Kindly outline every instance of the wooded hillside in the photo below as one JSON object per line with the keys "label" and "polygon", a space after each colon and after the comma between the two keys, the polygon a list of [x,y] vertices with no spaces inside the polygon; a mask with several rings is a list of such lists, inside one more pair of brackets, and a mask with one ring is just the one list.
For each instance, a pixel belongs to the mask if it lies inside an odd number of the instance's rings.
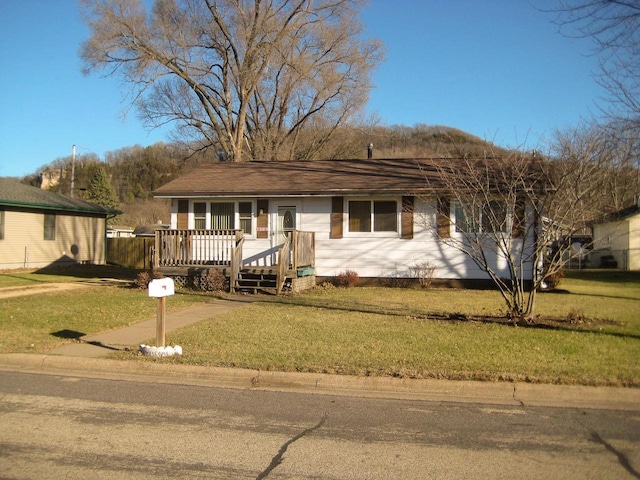
{"label": "wooded hillside", "polygon": [[[73,195],[84,198],[91,182],[101,168],[106,171],[124,214],[115,221],[119,224],[133,227],[159,223],[168,223],[170,209],[167,201],[152,199],[154,190],[200,164],[220,162],[219,152],[211,151],[192,153],[187,147],[176,144],[158,143],[149,147],[131,146],[108,152],[103,160],[94,154],[79,155],[75,158]],[[419,124],[415,126],[372,127],[366,131],[346,128],[339,131],[323,146],[321,158],[328,159],[351,158],[366,158],[368,145],[373,143],[373,158],[457,157],[489,155],[505,151],[477,137],[453,128]],[[32,175],[25,177],[24,182],[38,187],[42,186],[58,193],[71,195],[72,158],[68,156],[45,165]]]}

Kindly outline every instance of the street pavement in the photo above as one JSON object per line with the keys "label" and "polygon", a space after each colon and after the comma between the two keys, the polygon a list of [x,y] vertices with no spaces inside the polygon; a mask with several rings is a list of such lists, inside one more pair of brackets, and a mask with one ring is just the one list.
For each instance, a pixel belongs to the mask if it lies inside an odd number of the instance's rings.
{"label": "street pavement", "polygon": [[[44,354],[0,354],[0,370],[14,370],[35,373],[50,373],[68,376],[116,379],[132,379],[151,382],[253,389],[379,398],[426,400],[430,401],[605,409],[632,411],[640,411],[640,389],[499,382],[459,381],[378,377],[359,377],[310,373],[279,372],[182,365],[176,364],[167,359],[145,362],[111,360],[105,357],[116,350],[137,349],[140,344],[156,337],[156,317],[123,328],[98,334],[81,337],[80,341],[59,346]],[[250,295],[215,300],[166,315],[166,333],[251,303]]]}

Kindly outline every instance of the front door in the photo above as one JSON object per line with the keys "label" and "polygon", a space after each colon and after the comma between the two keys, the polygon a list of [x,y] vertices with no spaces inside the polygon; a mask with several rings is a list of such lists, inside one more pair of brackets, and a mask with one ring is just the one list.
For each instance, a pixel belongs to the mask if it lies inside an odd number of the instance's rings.
{"label": "front door", "polygon": [[282,245],[285,241],[286,238],[291,236],[291,232],[295,231],[296,225],[296,206],[278,206],[278,210],[276,240],[276,245]]}
{"label": "front door", "polygon": [[290,236],[292,231],[296,229],[296,207],[289,204],[283,204],[279,205],[274,205],[274,211],[275,221],[271,224],[275,226],[271,233],[272,259],[272,265],[276,264],[278,260],[277,257],[279,248],[283,245],[287,237]]}

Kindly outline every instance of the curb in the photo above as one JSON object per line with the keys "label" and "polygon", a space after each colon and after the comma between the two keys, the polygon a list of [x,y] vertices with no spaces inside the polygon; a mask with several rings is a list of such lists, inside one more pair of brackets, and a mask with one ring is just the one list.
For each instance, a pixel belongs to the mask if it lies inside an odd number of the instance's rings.
{"label": "curb", "polygon": [[169,363],[128,361],[36,354],[1,354],[0,359],[0,370],[39,374],[46,374],[116,380],[270,391],[281,391],[314,394],[454,403],[474,403],[510,406],[529,406],[634,411],[640,412],[640,389],[626,388],[577,386],[497,382],[460,381],[425,379],[408,379],[385,377],[362,377],[309,373],[277,372],[215,367],[189,366]]}

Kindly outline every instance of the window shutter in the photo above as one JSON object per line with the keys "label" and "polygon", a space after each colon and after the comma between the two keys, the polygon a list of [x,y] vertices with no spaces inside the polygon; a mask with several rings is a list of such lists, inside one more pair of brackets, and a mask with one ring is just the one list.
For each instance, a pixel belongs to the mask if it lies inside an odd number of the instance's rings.
{"label": "window shutter", "polygon": [[513,216],[512,221],[512,238],[524,238],[525,234],[525,223],[526,219],[525,214],[525,202],[521,199],[517,198],[515,203]]}
{"label": "window shutter", "polygon": [[414,234],[413,226],[414,224],[414,196],[403,196],[402,199],[401,224],[401,239],[412,239]]}
{"label": "window shutter", "polygon": [[188,227],[189,200],[178,200],[178,205],[177,229],[187,229]]}
{"label": "window shutter", "polygon": [[269,203],[268,199],[257,199],[257,208],[258,212],[257,219],[257,232],[256,237],[260,239],[264,239],[269,237],[269,228],[268,215]]}
{"label": "window shutter", "polygon": [[448,197],[439,197],[437,200],[437,231],[438,237],[443,238],[450,238],[450,201]]}
{"label": "window shutter", "polygon": [[332,206],[330,222],[330,239],[338,239],[343,237],[343,227],[344,205],[343,197],[332,197]]}

